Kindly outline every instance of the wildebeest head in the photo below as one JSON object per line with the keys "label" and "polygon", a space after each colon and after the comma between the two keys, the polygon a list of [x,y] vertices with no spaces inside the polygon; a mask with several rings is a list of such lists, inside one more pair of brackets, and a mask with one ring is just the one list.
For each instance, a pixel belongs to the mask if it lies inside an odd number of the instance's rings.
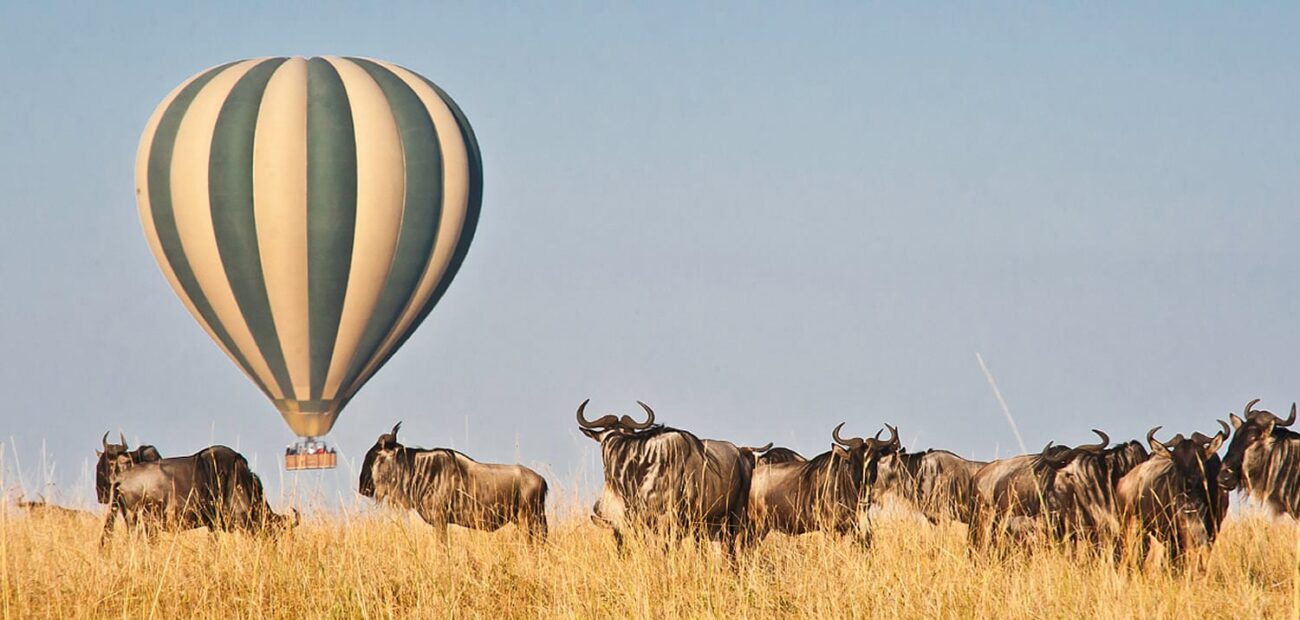
{"label": "wildebeest head", "polygon": [[1297,405],[1293,403],[1289,416],[1284,420],[1265,410],[1253,410],[1253,406],[1261,399],[1254,399],[1248,403],[1243,411],[1244,419],[1234,414],[1229,414],[1234,431],[1227,453],[1222,462],[1218,482],[1226,490],[1233,490],[1240,484],[1242,472],[1249,453],[1256,452],[1266,452],[1274,441],[1280,438],[1300,437],[1288,429],[1297,419]]}
{"label": "wildebeest head", "polygon": [[619,416],[608,414],[595,420],[587,420],[584,414],[585,408],[589,403],[589,399],[583,401],[577,409],[576,416],[580,431],[585,435],[598,442],[603,442],[606,437],[616,434],[627,435],[650,429],[654,426],[655,415],[653,410],[643,402],[637,401],[646,413],[648,418],[643,422],[639,423],[627,415]]}
{"label": "wildebeest head", "polygon": [[376,478],[380,481],[380,487],[385,488],[391,483],[395,473],[395,466],[398,453],[405,448],[397,440],[397,435],[401,425],[399,420],[390,432],[381,434],[375,443],[365,455],[361,468],[358,491],[363,496],[378,499],[383,497],[376,497]]}
{"label": "wildebeest head", "polygon": [[878,481],[886,490],[898,490],[909,488],[915,476],[915,472],[909,471],[906,466],[908,451],[900,444],[893,449],[884,451],[878,461]]}
{"label": "wildebeest head", "polygon": [[831,448],[832,454],[848,463],[850,475],[854,484],[864,491],[875,483],[880,457],[885,454],[899,449],[899,439],[896,427],[886,424],[886,428],[890,431],[890,438],[886,440],[879,440],[880,430],[873,438],[865,439],[857,437],[844,438],[839,435],[844,423],[842,422],[833,429],[832,438],[835,442]]}
{"label": "wildebeest head", "polygon": [[116,473],[139,463],[161,460],[161,456],[155,447],[150,445],[141,446],[132,452],[129,448],[123,434],[119,432],[119,444],[107,444],[107,430],[101,439],[102,450],[96,450],[97,457],[96,472],[96,494],[99,503],[108,503],[110,496],[111,480]]}
{"label": "wildebeest head", "polygon": [[1187,439],[1180,433],[1167,442],[1161,442],[1154,437],[1161,427],[1157,426],[1148,432],[1147,437],[1152,454],[1151,458],[1165,458],[1171,460],[1173,468],[1189,490],[1208,489],[1215,485],[1216,478],[1221,472],[1221,466],[1217,451],[1229,436],[1227,424],[1220,423],[1224,428],[1212,438],[1197,432]]}

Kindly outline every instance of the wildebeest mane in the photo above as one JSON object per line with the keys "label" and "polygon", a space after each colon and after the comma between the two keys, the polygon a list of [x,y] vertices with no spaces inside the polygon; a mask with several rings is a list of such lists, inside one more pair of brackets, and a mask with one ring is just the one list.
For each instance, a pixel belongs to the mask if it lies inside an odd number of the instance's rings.
{"label": "wildebeest mane", "polygon": [[1243,476],[1250,479],[1250,495],[1258,501],[1268,504],[1278,511],[1300,516],[1300,435],[1288,429],[1275,428],[1273,442],[1264,458],[1248,462],[1249,468],[1243,468]]}
{"label": "wildebeest mane", "polygon": [[[800,480],[808,488],[816,489],[815,492],[838,496],[853,495],[854,485],[853,474],[850,469],[853,465],[853,461],[840,454],[835,450],[828,450],[810,459],[798,472]],[[866,481],[864,481],[862,492],[866,491]]]}

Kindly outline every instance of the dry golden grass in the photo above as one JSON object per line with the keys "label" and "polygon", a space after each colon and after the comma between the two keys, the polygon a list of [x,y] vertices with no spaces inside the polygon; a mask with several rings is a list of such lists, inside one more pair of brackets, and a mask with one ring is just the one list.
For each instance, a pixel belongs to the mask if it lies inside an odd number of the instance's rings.
{"label": "dry golden grass", "polygon": [[935,527],[909,519],[878,518],[874,549],[866,553],[848,540],[813,535],[796,538],[773,536],[733,567],[716,549],[684,544],[670,550],[633,544],[620,558],[609,534],[574,516],[563,517],[546,545],[530,547],[513,527],[491,534],[453,528],[446,544],[439,542],[427,525],[396,513],[350,513],[306,520],[296,531],[277,540],[196,531],[147,542],[119,527],[108,548],[97,548],[100,522],[93,516],[33,518],[9,508],[0,515],[0,579],[4,617],[544,617],[909,617],[1051,618],[1088,616],[1114,618],[1189,617],[1282,617],[1294,614],[1297,529],[1292,523],[1242,517],[1228,523],[1205,568],[1177,573],[1155,564],[1135,571],[1049,547],[996,559],[968,557],[963,525]]}

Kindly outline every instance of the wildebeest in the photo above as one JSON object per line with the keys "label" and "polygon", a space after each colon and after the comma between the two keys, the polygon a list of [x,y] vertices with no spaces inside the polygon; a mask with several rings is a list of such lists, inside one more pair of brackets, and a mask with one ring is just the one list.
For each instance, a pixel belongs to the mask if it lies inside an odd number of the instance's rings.
{"label": "wildebeest", "polygon": [[114,471],[128,468],[138,463],[157,461],[163,458],[153,445],[143,445],[134,450],[129,450],[124,436],[119,432],[119,444],[107,444],[107,430],[101,440],[102,450],[97,450],[96,479],[96,494],[98,503],[105,504],[109,503],[110,477]]}
{"label": "wildebeest", "polygon": [[602,494],[593,508],[593,521],[612,527],[619,548],[628,532],[641,531],[671,539],[683,535],[706,536],[721,543],[729,555],[734,555],[736,542],[747,527],[746,503],[749,496],[754,459],[731,442],[700,439],[690,432],[655,424],[655,413],[647,404],[637,401],[648,417],[639,424],[629,416],[606,415],[594,421],[587,420],[583,414],[589,401],[585,401],[577,408],[576,419],[582,433],[600,443],[604,473]]}
{"label": "wildebeest", "polygon": [[1051,499],[1057,471],[1069,464],[1080,450],[1049,444],[1039,453],[1022,455],[990,462],[976,471],[973,481],[976,497],[968,534],[973,547],[980,548],[991,542],[999,542],[1008,534],[1024,534],[1046,526],[1052,526],[1047,533],[1057,533],[1052,531],[1058,523],[1044,522],[1045,518],[1053,516]]}
{"label": "wildebeest", "polygon": [[917,508],[932,524],[951,519],[968,524],[973,510],[974,494],[973,480],[975,472],[988,462],[965,459],[949,451],[930,449],[920,452],[909,452],[900,446],[895,450],[887,451],[879,460],[877,485],[883,493],[891,493]]}
{"label": "wildebeest", "polygon": [[408,510],[413,509],[442,536],[451,524],[482,530],[493,531],[514,522],[534,541],[545,540],[547,533],[545,504],[548,487],[544,478],[531,469],[521,465],[480,463],[459,452],[444,448],[423,449],[404,446],[396,438],[402,423],[398,422],[391,431],[380,435],[363,459],[358,488],[361,495]]}
{"label": "wildebeest", "polygon": [[1191,549],[1210,546],[1215,539],[1227,509],[1227,491],[1220,487],[1217,478],[1221,470],[1217,450],[1228,437],[1228,426],[1220,422],[1224,429],[1211,438],[1195,432],[1190,439],[1178,434],[1166,444],[1154,438],[1160,427],[1153,428],[1147,435],[1152,453],[1151,458],[1137,466],[1120,480],[1116,490],[1116,499],[1130,544],[1135,545],[1139,565],[1145,557],[1149,537],[1154,537],[1165,544],[1171,562],[1179,565],[1185,552]]}
{"label": "wildebeest", "polygon": [[1297,419],[1296,403],[1292,405],[1289,416],[1284,420],[1265,410],[1252,410],[1259,398],[1248,403],[1243,411],[1243,418],[1231,413],[1230,418],[1234,431],[1217,480],[1229,492],[1240,487],[1253,498],[1277,512],[1300,519],[1300,435],[1289,428]]}
{"label": "wildebeest", "polygon": [[1146,460],[1147,454],[1138,442],[1130,441],[1107,448],[1110,439],[1103,431],[1093,429],[1102,440],[1100,444],[1080,446],[1071,452],[1069,463],[1059,469],[1055,474],[1049,499],[1049,510],[1056,522],[1053,532],[1067,539],[1087,541],[1099,546],[1109,545],[1117,541],[1120,534],[1120,525],[1115,502],[1115,489],[1120,479],[1139,463]]}
{"label": "wildebeest", "polygon": [[871,500],[871,488],[875,481],[879,456],[897,446],[898,438],[895,427],[888,427],[892,436],[887,440],[840,437],[841,423],[831,432],[834,443],[830,450],[803,462],[786,462],[761,465],[755,469],[749,500],[749,514],[755,536],[759,539],[773,531],[796,535],[812,531],[828,531],[843,535],[853,533],[863,545],[870,545],[871,529],[868,511]]}
{"label": "wildebeest", "polygon": [[188,456],[166,458],[138,463],[126,468],[109,467],[109,510],[106,516],[101,544],[106,542],[117,514],[130,526],[140,526],[150,535],[161,530],[181,531],[205,526],[213,531],[235,531],[268,532],[294,526],[299,522],[296,509],[291,523],[287,516],[275,514],[267,503],[260,478],[250,470],[246,458],[226,446],[215,445]]}

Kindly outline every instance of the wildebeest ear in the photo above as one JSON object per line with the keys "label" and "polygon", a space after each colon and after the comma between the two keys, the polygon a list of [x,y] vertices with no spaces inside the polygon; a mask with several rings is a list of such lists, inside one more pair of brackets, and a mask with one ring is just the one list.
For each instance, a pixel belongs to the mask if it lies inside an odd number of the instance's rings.
{"label": "wildebeest ear", "polygon": [[1244,420],[1236,415],[1235,413],[1230,413],[1230,421],[1234,429],[1238,429],[1244,424]]}
{"label": "wildebeest ear", "polygon": [[1206,458],[1208,458],[1216,454],[1220,448],[1225,438],[1224,434],[1216,434],[1206,446],[1204,454]]}
{"label": "wildebeest ear", "polygon": [[101,451],[97,449],[95,452],[97,456],[97,458],[100,457],[102,457],[104,453]]}

